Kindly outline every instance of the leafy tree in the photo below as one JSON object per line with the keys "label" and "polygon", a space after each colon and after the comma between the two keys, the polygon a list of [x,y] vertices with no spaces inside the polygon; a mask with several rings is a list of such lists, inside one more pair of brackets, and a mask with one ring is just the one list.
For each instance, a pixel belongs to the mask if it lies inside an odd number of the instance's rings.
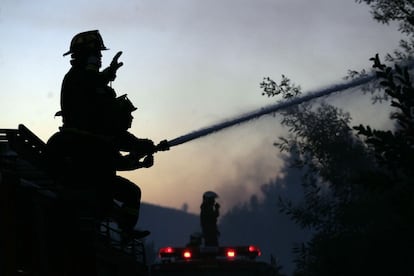
{"label": "leafy tree", "polygon": [[[353,135],[352,130],[349,126],[351,115],[323,102],[320,106],[314,107],[308,102],[294,107],[282,112],[283,117],[282,124],[289,128],[289,137],[281,137],[276,145],[283,151],[289,152],[296,157],[292,165],[305,171],[302,183],[304,190],[304,201],[300,204],[293,204],[289,201],[281,200],[282,209],[303,227],[313,229],[315,234],[309,243],[296,248],[297,257],[297,275],[341,275],[341,271],[354,274],[360,264],[355,261],[350,265],[355,248],[351,243],[344,241],[352,238],[359,231],[370,212],[359,213],[358,205],[367,204],[360,201],[366,193],[361,184],[362,180],[360,176],[366,174],[375,167],[373,156],[369,155],[366,147],[363,142]],[[273,95],[281,94],[290,98],[292,88],[286,89],[285,84],[288,83],[284,77],[280,84],[273,83],[274,90]],[[295,90],[298,96],[301,90]]]}
{"label": "leafy tree", "polygon": [[[283,151],[290,152],[299,157],[291,165],[304,169],[306,173],[302,181],[306,197],[302,204],[294,204],[285,200],[280,201],[282,209],[303,227],[312,228],[315,233],[309,242],[295,248],[297,259],[296,275],[405,275],[406,271],[410,271],[410,261],[413,257],[414,239],[414,180],[413,176],[414,142],[414,91],[408,69],[398,64],[411,58],[412,48],[406,43],[405,53],[396,51],[394,56],[388,54],[387,61],[398,63],[392,67],[383,64],[377,55],[371,59],[379,80],[374,91],[383,93],[380,99],[390,99],[395,111],[391,117],[397,124],[394,130],[375,130],[367,126],[349,127],[350,115],[332,106],[323,103],[319,106],[315,107],[308,103],[299,105],[283,112],[282,124],[289,128],[289,136],[281,137],[276,145]],[[390,20],[399,20],[401,32],[412,33],[411,9],[413,1],[363,1],[373,6],[374,18],[387,24]],[[300,87],[295,86],[287,77],[283,76],[279,84],[267,77],[261,84],[265,95],[271,97],[281,94],[287,99],[300,94]]]}
{"label": "leafy tree", "polygon": [[414,2],[411,0],[356,0],[356,2],[360,3],[364,2],[372,8],[371,12],[375,20],[387,24],[393,21],[399,22],[399,30],[403,33],[410,35],[414,34]]}
{"label": "leafy tree", "polygon": [[394,265],[399,267],[401,274],[405,269],[409,269],[410,260],[414,255],[412,251],[414,247],[414,239],[412,234],[414,231],[414,88],[408,68],[402,68],[398,65],[394,65],[394,68],[381,63],[377,54],[372,60],[377,71],[377,75],[385,91],[391,98],[391,106],[395,107],[395,112],[391,113],[391,118],[397,122],[394,131],[375,130],[363,125],[355,127],[359,135],[365,138],[368,145],[373,151],[380,166],[382,185],[378,187],[381,194],[386,201],[387,211],[389,221],[387,227],[390,234],[395,236],[392,243],[395,243],[393,257]]}
{"label": "leafy tree", "polygon": [[[294,204],[285,200],[281,201],[281,208],[303,227],[313,229],[315,233],[311,240],[295,249],[297,256],[296,275],[373,275],[398,274],[408,268],[409,260],[412,255],[408,249],[414,247],[412,236],[414,217],[413,167],[413,110],[414,98],[408,71],[396,66],[394,71],[382,64],[376,56],[373,60],[386,93],[392,99],[391,104],[398,109],[392,116],[398,123],[398,127],[394,132],[373,130],[368,126],[359,126],[354,128],[364,140],[359,139],[349,126],[351,116],[339,109],[324,103],[315,107],[308,103],[296,106],[283,112],[282,124],[288,127],[290,134],[286,137],[281,137],[276,145],[283,151],[289,152],[298,157],[291,165],[304,169],[305,173],[302,182],[305,194],[304,203]],[[280,85],[273,82],[273,95],[282,94],[293,89],[279,89]]]}

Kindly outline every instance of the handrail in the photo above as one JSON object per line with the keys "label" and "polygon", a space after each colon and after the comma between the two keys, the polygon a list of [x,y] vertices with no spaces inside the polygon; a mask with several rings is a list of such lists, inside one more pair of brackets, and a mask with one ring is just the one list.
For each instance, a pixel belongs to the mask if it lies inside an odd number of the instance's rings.
{"label": "handrail", "polygon": [[110,224],[114,222],[108,218],[100,223],[99,228],[99,233],[101,237],[105,238],[108,243],[111,247],[121,251],[124,253],[134,257],[137,262],[145,264],[145,251],[143,242],[137,239],[132,239],[128,244],[124,244],[121,240],[121,231]]}

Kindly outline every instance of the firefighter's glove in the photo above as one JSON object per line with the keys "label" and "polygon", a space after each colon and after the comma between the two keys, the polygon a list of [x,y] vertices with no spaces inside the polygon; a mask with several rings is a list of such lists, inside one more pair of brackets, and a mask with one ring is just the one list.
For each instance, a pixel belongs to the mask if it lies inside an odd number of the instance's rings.
{"label": "firefighter's glove", "polygon": [[104,70],[103,72],[108,76],[108,80],[110,81],[114,81],[116,77],[116,73],[117,71],[123,64],[122,62],[118,62],[118,60],[122,53],[122,51],[119,51],[114,57],[111,62],[109,67]]}
{"label": "firefighter's glove", "polygon": [[110,66],[111,70],[112,70],[116,73],[117,70],[122,66],[123,66],[123,62],[118,62],[119,57],[122,55],[122,51],[119,51],[114,57],[111,63],[110,62]]}
{"label": "firefighter's glove", "polygon": [[141,163],[141,166],[147,168],[152,167],[154,163],[154,159],[153,155],[147,155],[143,160]]}
{"label": "firefighter's glove", "polygon": [[136,151],[139,153],[147,155],[150,155],[156,152],[156,146],[155,146],[153,141],[149,139],[138,139],[138,140],[135,146]]}
{"label": "firefighter's glove", "polygon": [[167,140],[163,140],[156,146],[156,150],[159,151],[166,151],[170,149],[170,146]]}

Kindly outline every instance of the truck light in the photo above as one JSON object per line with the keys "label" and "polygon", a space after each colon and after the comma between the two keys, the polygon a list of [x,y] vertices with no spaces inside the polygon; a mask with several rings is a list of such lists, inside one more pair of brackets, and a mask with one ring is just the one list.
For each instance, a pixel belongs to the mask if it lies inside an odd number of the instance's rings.
{"label": "truck light", "polygon": [[233,248],[228,248],[226,251],[226,257],[232,258],[236,257],[236,250],[232,249]]}
{"label": "truck light", "polygon": [[159,254],[161,257],[166,256],[172,256],[175,252],[174,248],[172,247],[162,247],[164,248],[160,248],[159,253]]}
{"label": "truck light", "polygon": [[244,259],[248,258],[253,260],[262,254],[259,247],[252,245],[248,246],[224,247],[205,248],[201,247],[170,247],[164,247],[159,250],[159,256],[161,261],[168,262],[174,262],[180,260],[193,260],[200,259],[217,258],[217,259],[225,257],[229,260],[238,259]]}
{"label": "truck light", "polygon": [[174,249],[171,247],[164,247],[166,248],[161,248],[160,251],[162,253],[174,253]]}
{"label": "truck light", "polygon": [[248,250],[249,252],[257,254],[257,256],[260,256],[261,254],[261,252],[259,248],[255,246],[251,245],[248,247]]}
{"label": "truck light", "polygon": [[192,256],[192,252],[189,250],[187,249],[183,251],[183,255],[184,259],[190,259]]}

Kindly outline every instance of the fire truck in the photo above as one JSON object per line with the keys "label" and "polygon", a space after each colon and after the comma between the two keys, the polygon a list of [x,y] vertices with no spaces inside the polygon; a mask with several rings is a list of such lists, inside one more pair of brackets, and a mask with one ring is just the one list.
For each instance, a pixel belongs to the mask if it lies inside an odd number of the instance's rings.
{"label": "fire truck", "polygon": [[196,276],[226,276],[230,275],[245,276],[249,275],[260,276],[276,276],[280,275],[277,270],[276,266],[265,262],[256,260],[261,254],[259,247],[252,245],[246,246],[228,246],[206,247],[201,246],[189,247],[164,247],[159,249],[159,260],[150,267],[150,276]]}
{"label": "fire truck", "polygon": [[[42,154],[45,148],[45,143],[24,125],[19,125],[17,129],[0,129],[0,214],[2,225],[0,229],[0,275],[73,275],[73,266],[83,266],[79,263],[69,263],[86,250],[91,257],[90,263],[95,269],[94,273],[86,273],[82,275],[148,276],[144,242],[133,238],[128,244],[121,243],[119,238],[120,234],[119,230],[110,218],[106,218],[98,222],[94,216],[88,212],[88,207],[78,202],[89,202],[82,199],[84,193],[73,193],[71,199],[76,200],[76,204],[70,205],[74,212],[65,210],[66,204],[62,204],[62,192],[59,186],[44,169],[44,158]],[[81,251],[74,252],[67,250],[68,246],[63,246],[63,240],[66,245],[75,244],[85,245]]]}

